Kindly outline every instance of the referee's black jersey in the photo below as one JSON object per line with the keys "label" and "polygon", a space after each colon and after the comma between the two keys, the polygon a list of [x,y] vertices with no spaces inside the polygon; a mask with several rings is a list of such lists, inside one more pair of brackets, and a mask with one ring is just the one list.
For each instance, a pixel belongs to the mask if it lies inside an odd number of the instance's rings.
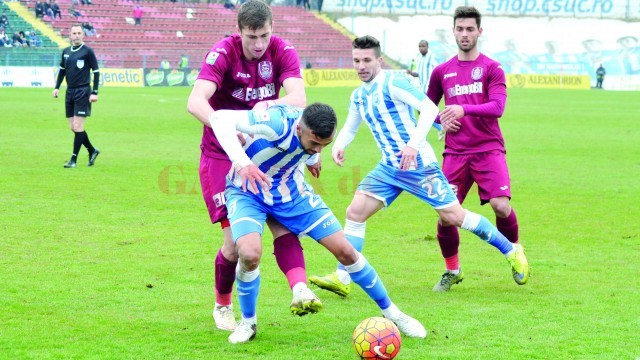
{"label": "referee's black jersey", "polygon": [[[66,48],[62,51],[62,58],[60,64],[60,70],[65,72],[67,84],[68,88],[75,88],[89,85],[91,80],[91,69],[95,73],[99,73],[99,69],[97,59],[93,50],[84,43],[75,49],[71,46]],[[97,90],[97,84],[94,84],[94,90]]]}

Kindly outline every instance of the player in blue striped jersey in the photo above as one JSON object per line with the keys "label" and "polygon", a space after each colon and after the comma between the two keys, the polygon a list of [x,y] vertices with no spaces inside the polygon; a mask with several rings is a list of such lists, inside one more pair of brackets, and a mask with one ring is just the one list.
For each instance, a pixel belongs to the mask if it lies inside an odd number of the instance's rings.
{"label": "player in blue striped jersey", "polygon": [[[332,141],[336,133],[337,119],[334,111],[330,106],[316,103],[303,110],[286,106],[276,106],[263,111],[247,111],[217,110],[210,118],[211,127],[224,150],[232,162],[225,193],[231,229],[239,259],[236,275],[238,297],[242,315],[241,321],[229,338],[230,343],[242,343],[250,341],[257,333],[256,307],[260,283],[259,263],[262,252],[261,236],[266,218],[271,217],[298,235],[308,235],[332,252],[353,280],[378,304],[384,316],[393,321],[406,336],[424,338],[427,332],[420,322],[403,313],[391,302],[386,289],[374,268],[365,259],[347,240],[337,219],[323,201],[304,180],[303,168],[305,162],[318,161],[321,150]],[[236,135],[236,130],[248,135],[243,148]]]}
{"label": "player in blue striped jersey", "polygon": [[[353,64],[363,85],[352,92],[348,117],[333,146],[332,156],[335,163],[342,167],[344,160],[344,150],[354,138],[361,123],[365,122],[369,126],[382,156],[380,163],[361,181],[346,214],[345,235],[359,252],[363,247],[367,219],[381,209],[390,205],[404,191],[416,196],[431,206],[438,214],[440,222],[449,226],[456,226],[472,232],[504,254],[511,266],[514,277],[518,283],[525,283],[529,276],[529,266],[521,247],[512,245],[484,216],[463,209],[439,166],[432,148],[426,140],[426,134],[438,113],[438,107],[404,77],[382,71],[382,61],[379,41],[371,36],[364,36],[353,40]],[[337,271],[323,277],[313,276],[309,278],[311,283],[345,297],[350,291],[350,276],[340,264]],[[416,124],[413,108],[420,110],[420,115]]]}

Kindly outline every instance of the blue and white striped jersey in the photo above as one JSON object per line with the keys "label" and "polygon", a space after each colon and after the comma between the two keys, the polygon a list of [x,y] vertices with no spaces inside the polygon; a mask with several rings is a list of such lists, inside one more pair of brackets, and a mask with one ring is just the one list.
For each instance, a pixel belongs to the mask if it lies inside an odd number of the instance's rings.
{"label": "blue and white striped jersey", "polygon": [[[256,165],[269,177],[272,187],[269,192],[263,192],[261,188],[258,195],[268,206],[276,203],[287,203],[304,191],[304,163],[312,157],[304,151],[298,138],[296,128],[302,115],[303,109],[282,105],[270,107],[267,111],[248,111],[249,121],[249,128],[240,128],[242,132],[260,134],[246,137],[247,141],[243,148],[250,159]],[[242,179],[237,174],[235,167],[232,167],[228,175],[229,180],[235,187],[242,188]]]}
{"label": "blue and white striped jersey", "polygon": [[[426,95],[416,87],[403,75],[395,75],[382,70],[370,83],[364,83],[351,94],[349,113],[345,126],[354,129],[358,127],[363,120],[367,123],[380,150],[382,155],[381,163],[398,168],[400,163],[400,158],[395,155],[407,145],[412,135],[416,130],[415,108],[419,108],[421,103],[426,99]],[[425,139],[419,144],[417,160],[419,167],[423,167],[437,161],[433,149]]]}
{"label": "blue and white striped jersey", "polygon": [[426,55],[419,55],[416,70],[418,74],[420,86],[420,90],[425,94],[427,92],[431,74],[433,70],[438,64],[434,57],[432,52],[430,50]]}

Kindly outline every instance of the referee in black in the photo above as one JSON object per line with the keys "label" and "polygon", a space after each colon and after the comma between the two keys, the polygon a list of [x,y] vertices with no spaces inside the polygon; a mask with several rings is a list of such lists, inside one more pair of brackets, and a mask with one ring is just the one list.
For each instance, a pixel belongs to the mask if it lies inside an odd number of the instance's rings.
{"label": "referee in black", "polygon": [[[94,51],[83,43],[84,32],[80,25],[73,25],[70,30],[70,36],[71,46],[66,48],[62,52],[62,57],[55,87],[52,97],[57,98],[59,94],[59,89],[66,75],[67,88],[65,98],[66,117],[69,119],[70,129],[75,133],[72,157],[63,167],[68,168],[76,168],[77,157],[82,145],[86,147],[89,153],[89,159],[88,166],[93,166],[97,157],[100,153],[98,149],[93,147],[84,128],[86,117],[91,116],[91,103],[98,101],[98,91],[100,74],[97,60]],[[90,86],[91,72],[93,73],[93,87]]]}

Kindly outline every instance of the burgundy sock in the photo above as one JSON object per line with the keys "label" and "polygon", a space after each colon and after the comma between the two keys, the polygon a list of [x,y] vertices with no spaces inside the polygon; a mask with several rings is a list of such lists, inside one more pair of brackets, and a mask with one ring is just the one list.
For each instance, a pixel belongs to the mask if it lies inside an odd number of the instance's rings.
{"label": "burgundy sock", "polygon": [[222,250],[220,250],[215,260],[215,280],[216,302],[220,305],[231,305],[231,295],[235,278],[237,262],[232,262],[223,257]]}
{"label": "burgundy sock", "polygon": [[519,239],[518,230],[519,229],[516,214],[514,209],[512,207],[511,212],[507,218],[502,218],[496,217],[496,226],[501,233],[512,243],[518,243]]}
{"label": "burgundy sock", "polygon": [[301,244],[299,238],[290,232],[275,239],[274,240],[274,253],[278,266],[285,275],[291,288],[296,284],[301,282],[306,284],[306,272],[305,261]]}
{"label": "burgundy sock", "polygon": [[443,258],[445,258],[445,262],[447,270],[456,270],[459,268],[458,251],[460,240],[457,227],[453,226],[443,226],[438,223],[437,230],[437,236]]}

